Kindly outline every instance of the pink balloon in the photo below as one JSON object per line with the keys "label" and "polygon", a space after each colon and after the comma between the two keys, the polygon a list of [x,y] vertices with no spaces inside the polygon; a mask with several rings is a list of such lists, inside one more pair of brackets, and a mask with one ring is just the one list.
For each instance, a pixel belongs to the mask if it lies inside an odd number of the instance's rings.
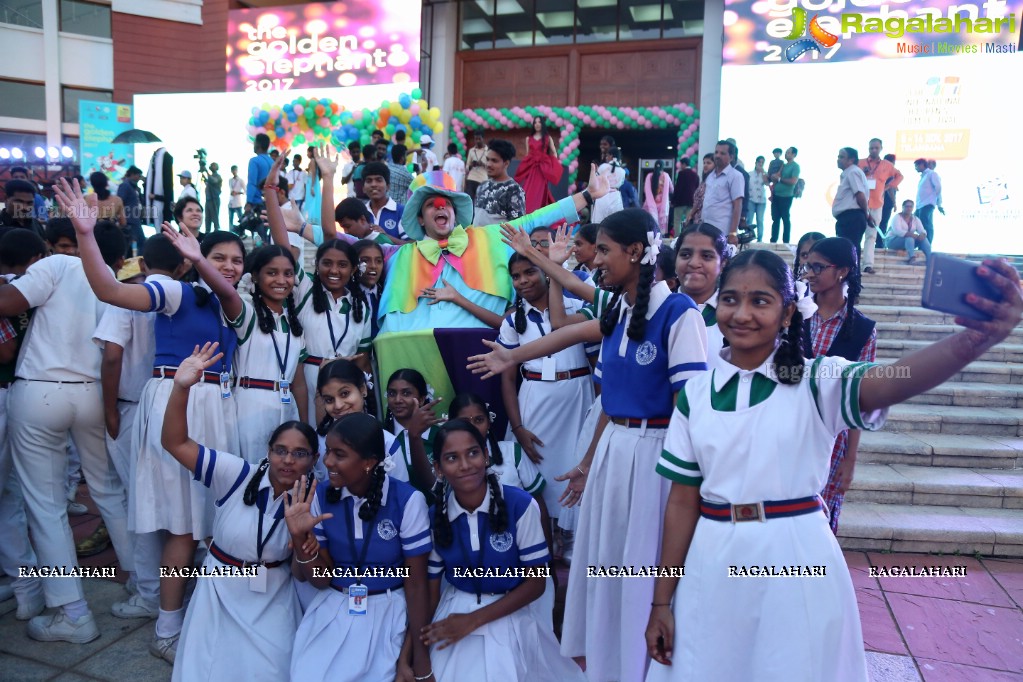
{"label": "pink balloon", "polygon": [[655,126],[654,125],[652,122],[648,121],[644,124],[644,126],[646,129],[651,129]]}
{"label": "pink balloon", "polygon": [[414,104],[410,107],[410,111],[413,116],[418,115],[419,115],[420,111],[420,107],[418,104]]}
{"label": "pink balloon", "polygon": [[[298,116],[302,116],[304,113],[304,106],[300,104],[296,104],[293,108],[294,113]],[[361,112],[353,112],[359,115],[361,118]]]}
{"label": "pink balloon", "polygon": [[619,121],[616,125],[617,128],[620,129],[624,129],[625,127],[624,123]]}

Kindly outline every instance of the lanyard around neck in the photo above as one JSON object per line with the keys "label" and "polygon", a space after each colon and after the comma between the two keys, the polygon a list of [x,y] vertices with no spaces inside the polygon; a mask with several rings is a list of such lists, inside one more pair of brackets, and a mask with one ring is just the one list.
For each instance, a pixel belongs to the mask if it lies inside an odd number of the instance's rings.
{"label": "lanyard around neck", "polygon": [[282,357],[276,337],[277,328],[275,323],[274,329],[270,333],[274,348],[277,362],[280,369],[280,378],[285,381],[286,375],[287,363],[290,352],[290,348],[292,336],[289,329],[287,336],[286,345],[283,357]]}

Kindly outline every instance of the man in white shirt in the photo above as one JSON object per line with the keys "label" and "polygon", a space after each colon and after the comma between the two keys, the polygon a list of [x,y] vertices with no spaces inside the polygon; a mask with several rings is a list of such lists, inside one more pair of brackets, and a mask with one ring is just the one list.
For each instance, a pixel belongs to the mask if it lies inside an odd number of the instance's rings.
{"label": "man in white shirt", "polygon": [[866,176],[859,166],[858,151],[853,148],[848,147],[840,149],[836,163],[842,171],[840,182],[833,201],[832,212],[836,220],[836,235],[847,239],[855,244],[858,260],[860,257],[860,244],[867,226],[876,226],[868,209]]}
{"label": "man in white shirt", "polygon": [[308,178],[308,173],[301,168],[302,158],[301,154],[295,154],[293,157],[292,169],[285,174],[289,184],[289,197],[292,203],[301,211],[305,199],[306,185]]}
{"label": "man in white shirt", "polygon": [[186,170],[178,175],[181,188],[177,200],[178,201],[187,197],[195,198],[198,202],[198,194],[193,184],[192,186],[192,174]]}
{"label": "man in white shirt", "polygon": [[229,191],[230,195],[229,204],[229,229],[233,228],[240,222],[245,201],[246,187],[246,181],[238,175],[238,165],[232,165],[230,169],[232,175],[229,181]]}
{"label": "man in white shirt", "polygon": [[725,232],[729,243],[738,244],[738,227],[745,195],[745,182],[741,173],[730,165],[731,159],[731,145],[723,140],[716,143],[714,155],[714,168],[708,175],[705,181],[706,186],[702,211],[702,222],[710,224]]}
{"label": "man in white shirt", "polygon": [[[35,310],[17,361],[15,382],[9,393],[9,435],[15,468],[23,489],[33,543],[40,566],[75,568],[78,564],[68,519],[65,492],[68,434],[81,452],[82,468],[94,500],[111,537],[122,570],[134,571],[132,539],[128,531],[126,493],[106,448],[104,414],[100,382],[101,354],[90,340],[105,308],[93,294],[79,258],[55,254],[30,266],[25,275],[8,285],[0,286],[0,316],[16,316],[31,308]],[[29,620],[28,637],[42,641],[90,642],[100,634],[84,596],[80,578],[49,578],[43,580],[46,605],[58,611]],[[111,267],[119,267],[125,250],[124,236],[115,224],[102,220],[95,229],[103,260]]]}

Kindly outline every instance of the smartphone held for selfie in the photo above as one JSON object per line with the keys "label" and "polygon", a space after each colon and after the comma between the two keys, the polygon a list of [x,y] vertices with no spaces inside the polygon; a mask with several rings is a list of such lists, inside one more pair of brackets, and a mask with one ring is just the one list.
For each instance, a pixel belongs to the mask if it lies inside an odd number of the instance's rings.
{"label": "smartphone held for selfie", "polygon": [[922,307],[962,317],[985,321],[992,320],[991,316],[970,305],[966,300],[966,296],[971,293],[1000,303],[1002,296],[995,287],[977,273],[978,263],[942,254],[932,254],[927,266],[922,295]]}

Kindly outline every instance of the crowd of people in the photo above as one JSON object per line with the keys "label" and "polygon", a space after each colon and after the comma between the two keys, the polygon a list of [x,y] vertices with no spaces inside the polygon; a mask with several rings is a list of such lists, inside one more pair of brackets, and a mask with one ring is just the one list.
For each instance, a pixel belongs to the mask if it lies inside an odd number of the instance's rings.
{"label": "crowd of people", "polygon": [[[272,157],[265,137],[257,136],[247,178],[229,178],[231,216],[254,215],[259,246],[209,221],[186,173],[169,221],[126,260],[125,201],[75,180],[54,188],[59,211],[43,224],[27,189],[8,183],[8,212],[20,223],[0,228],[0,408],[5,416],[0,442],[0,566],[9,577],[0,597],[15,598],[32,640],[86,643],[102,635],[79,580],[19,576],[19,567],[77,567],[67,499],[76,456],[127,582],[113,616],[156,620],[149,651],[173,665],[173,679],[493,680],[867,680],[853,584],[835,537],[861,431],[881,428],[887,408],[942,383],[1009,335],[1023,316],[1020,275],[1004,261],[986,260],[977,271],[1003,298],[967,300],[991,320],[957,319],[963,330],[900,359],[897,373],[875,365],[876,325],[857,309],[862,263],[872,260],[875,228],[894,172],[879,161],[880,141],[861,162],[853,148],[839,152],[842,180],[835,198],[836,238],[812,231],[798,240],[792,264],[767,249],[736,249],[752,221],[761,240],[766,203],[771,202],[773,240],[790,241],[789,207],[802,188],[795,147],[746,173],[733,140],[723,140],[704,159],[703,177],[654,166],[637,197],[613,139],[605,138],[583,191],[555,200],[551,188],[561,171],[545,121],[537,118],[514,179],[508,172],[515,145],[477,134],[466,158],[433,156],[427,135],[410,172],[407,151],[398,141]],[[474,330],[488,352],[462,355],[439,370],[499,381],[492,400],[465,389],[437,396],[435,367],[409,362],[388,344],[450,328]],[[940,184],[930,171],[920,180],[924,196],[894,217],[888,239],[927,246],[928,207],[940,206]],[[729,580],[729,566],[825,567],[784,581]],[[556,561],[570,564],[561,641],[552,622]],[[316,249],[311,272],[301,256],[306,245]],[[335,202],[336,178],[347,196]]]}

